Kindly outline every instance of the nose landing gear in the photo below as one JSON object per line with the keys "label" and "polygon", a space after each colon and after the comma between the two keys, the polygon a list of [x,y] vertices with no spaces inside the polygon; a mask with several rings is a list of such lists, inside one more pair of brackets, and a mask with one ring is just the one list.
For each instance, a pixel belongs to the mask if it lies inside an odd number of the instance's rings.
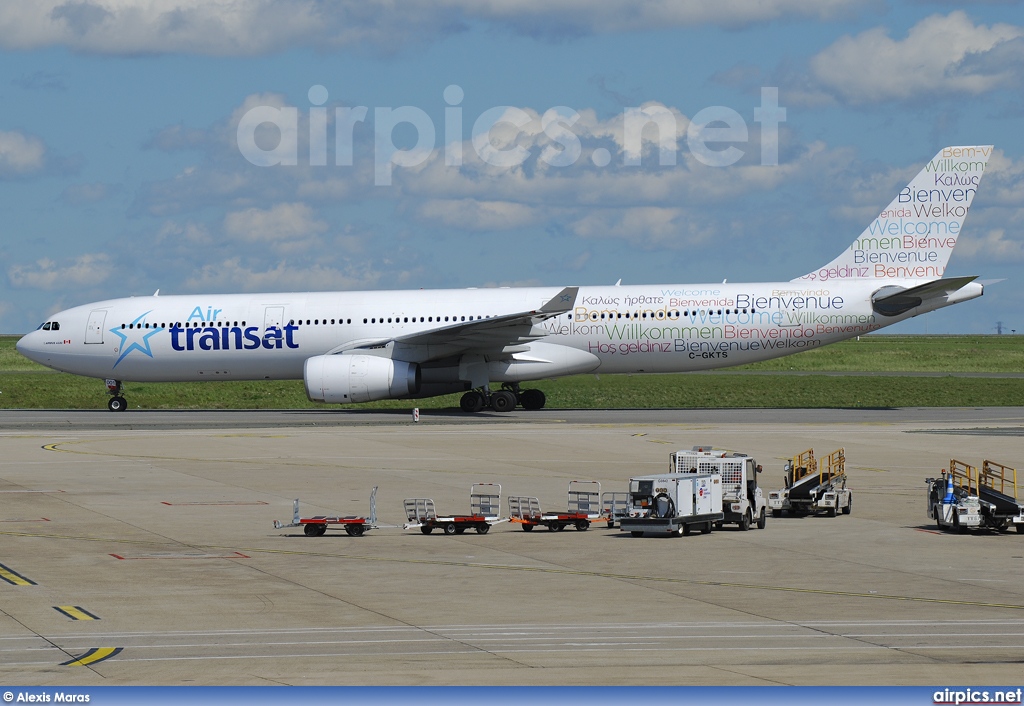
{"label": "nose landing gear", "polygon": [[108,401],[108,409],[113,412],[121,412],[127,410],[127,401],[122,395],[122,383],[118,380],[107,379],[105,382],[109,393],[111,397]]}

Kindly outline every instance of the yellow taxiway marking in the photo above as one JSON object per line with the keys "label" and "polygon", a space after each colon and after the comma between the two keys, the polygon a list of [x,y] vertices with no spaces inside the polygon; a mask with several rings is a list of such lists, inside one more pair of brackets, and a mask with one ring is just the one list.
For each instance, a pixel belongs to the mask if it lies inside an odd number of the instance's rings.
{"label": "yellow taxiway marking", "polygon": [[123,648],[115,648],[106,647],[102,648],[93,648],[80,657],[74,658],[61,664],[61,666],[85,666],[92,665],[110,658],[120,653]]}
{"label": "yellow taxiway marking", "polygon": [[78,606],[54,606],[54,609],[72,619],[73,620],[98,620],[101,618]]}
{"label": "yellow taxiway marking", "polygon": [[25,577],[6,566],[0,563],[0,578],[10,584],[22,586],[36,585],[35,582]]}

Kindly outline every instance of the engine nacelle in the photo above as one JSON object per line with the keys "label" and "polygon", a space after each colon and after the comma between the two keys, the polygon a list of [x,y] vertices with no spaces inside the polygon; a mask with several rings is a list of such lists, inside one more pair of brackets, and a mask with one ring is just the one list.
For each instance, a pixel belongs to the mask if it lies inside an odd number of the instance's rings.
{"label": "engine nacelle", "polygon": [[306,360],[304,367],[304,382],[307,395],[311,401],[335,404],[355,403],[414,396],[420,391],[420,370],[418,364],[365,355],[316,355]]}

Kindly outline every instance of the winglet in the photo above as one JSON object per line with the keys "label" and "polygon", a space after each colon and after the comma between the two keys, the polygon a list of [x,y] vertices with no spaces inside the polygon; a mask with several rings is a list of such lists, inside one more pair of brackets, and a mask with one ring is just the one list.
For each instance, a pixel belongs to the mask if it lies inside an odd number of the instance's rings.
{"label": "winglet", "polygon": [[574,307],[579,287],[566,287],[540,308],[537,313],[556,315],[570,311]]}

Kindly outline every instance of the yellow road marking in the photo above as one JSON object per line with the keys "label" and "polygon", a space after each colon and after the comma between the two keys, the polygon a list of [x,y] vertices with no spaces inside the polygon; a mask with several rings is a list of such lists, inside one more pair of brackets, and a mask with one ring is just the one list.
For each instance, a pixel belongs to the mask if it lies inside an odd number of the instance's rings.
{"label": "yellow road marking", "polygon": [[54,606],[54,609],[72,619],[73,620],[99,620],[99,617],[87,611],[79,606]]}
{"label": "yellow road marking", "polygon": [[36,585],[35,582],[21,575],[3,564],[0,564],[0,579],[1,579],[13,585],[27,586],[30,585]]}
{"label": "yellow road marking", "polygon": [[92,665],[110,658],[120,653],[123,648],[107,648],[93,648],[80,657],[65,662],[60,666],[85,666]]}

